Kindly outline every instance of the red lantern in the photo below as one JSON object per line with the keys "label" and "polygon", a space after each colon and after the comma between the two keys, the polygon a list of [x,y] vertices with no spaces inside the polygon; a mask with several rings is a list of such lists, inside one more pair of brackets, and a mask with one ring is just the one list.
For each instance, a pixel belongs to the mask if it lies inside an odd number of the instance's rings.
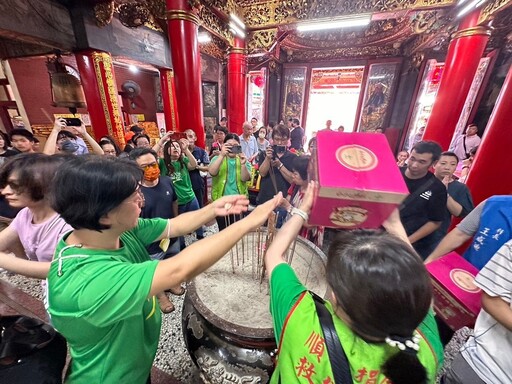
{"label": "red lantern", "polygon": [[262,88],[264,86],[265,82],[264,78],[263,77],[258,75],[259,76],[254,77],[253,82],[257,87]]}

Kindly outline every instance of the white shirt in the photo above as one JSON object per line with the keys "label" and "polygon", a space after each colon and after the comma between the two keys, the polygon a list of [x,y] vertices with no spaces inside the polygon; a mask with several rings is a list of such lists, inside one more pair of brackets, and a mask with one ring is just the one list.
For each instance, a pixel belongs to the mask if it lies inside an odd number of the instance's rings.
{"label": "white shirt", "polygon": [[[454,152],[458,157],[460,161],[461,161],[467,158],[466,153],[469,154],[471,150],[480,145],[481,140],[479,136],[475,134],[471,136],[463,135],[459,136],[450,150]],[[464,143],[466,149],[464,151]],[[465,137],[465,142],[463,141]]]}
{"label": "white shirt", "polygon": [[[482,309],[477,318],[473,336],[469,339],[461,350],[461,354],[479,377],[487,384],[495,384],[512,383],[512,332],[497,322],[492,316]],[[498,251],[484,267],[477,276],[475,280],[476,285],[492,297],[499,297],[510,304],[512,300],[512,240],[508,240]]]}

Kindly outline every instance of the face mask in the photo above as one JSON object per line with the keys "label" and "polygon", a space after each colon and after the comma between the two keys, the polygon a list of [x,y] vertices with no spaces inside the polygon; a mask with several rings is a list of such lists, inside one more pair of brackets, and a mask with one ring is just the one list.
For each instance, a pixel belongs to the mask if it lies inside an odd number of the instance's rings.
{"label": "face mask", "polygon": [[160,170],[157,165],[156,167],[149,167],[144,170],[144,179],[151,182],[157,180],[160,175]]}
{"label": "face mask", "polygon": [[265,138],[265,136],[266,136],[264,132],[260,132],[259,135],[260,138]]}
{"label": "face mask", "polygon": [[79,145],[75,142],[71,140],[66,140],[61,143],[61,151],[68,153],[72,153],[76,152],[79,148]]}

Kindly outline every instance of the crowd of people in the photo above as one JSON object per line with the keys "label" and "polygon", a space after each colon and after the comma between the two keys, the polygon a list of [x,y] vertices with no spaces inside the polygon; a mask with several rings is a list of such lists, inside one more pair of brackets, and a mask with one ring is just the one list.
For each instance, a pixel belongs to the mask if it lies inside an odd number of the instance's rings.
{"label": "crowd of people", "polygon": [[[270,306],[279,353],[271,383],[339,383],[340,369],[332,360],[332,343],[313,350],[310,338],[323,341],[328,330],[336,345],[341,345],[341,364],[346,366],[352,382],[407,384],[434,383],[443,361],[443,346],[432,308],[432,288],[424,263],[432,262],[473,238],[465,257],[481,271],[475,282],[483,291],[482,307],[474,331],[443,376],[444,383],[512,383],[512,354],[500,352],[512,351],[512,196],[493,196],[475,207],[468,187],[458,180],[457,169],[476,148],[474,139],[461,140],[465,152],[445,151],[433,141],[418,141],[409,151],[400,152],[396,160],[410,194],[379,230],[339,231],[328,247],[323,243],[325,228],[311,225],[307,222],[318,185],[307,180],[310,155],[317,149],[314,137],[304,150],[304,130],[295,118],[284,124],[259,127],[257,118],[243,124],[241,136],[228,131],[224,118],[214,130],[214,140],[210,148],[198,148],[196,132],[189,129],[178,137],[173,131],[154,141],[136,125],[126,134],[127,146],[121,150],[109,135],[95,141],[83,125],[68,127],[65,119],[58,118],[40,154],[34,136],[25,128],[0,135],[0,216],[14,220],[0,232],[0,268],[44,281],[48,314],[52,325],[68,340],[71,358],[67,379],[69,383],[108,382],[150,383],[150,371],[159,341],[161,314],[176,310],[167,293],[183,295],[185,283],[221,259],[246,233],[264,224],[272,212],[276,212],[278,232],[264,256],[270,287]],[[308,239],[327,252],[326,276],[331,295],[324,301],[307,290],[283,258],[297,235]],[[255,167],[261,179],[255,207],[249,207],[248,188]],[[216,221],[220,231],[204,237],[203,225]],[[212,178],[211,202],[205,192],[205,175]],[[195,242],[185,247],[184,236],[195,232]],[[464,218],[452,231],[448,230],[453,217]]]}

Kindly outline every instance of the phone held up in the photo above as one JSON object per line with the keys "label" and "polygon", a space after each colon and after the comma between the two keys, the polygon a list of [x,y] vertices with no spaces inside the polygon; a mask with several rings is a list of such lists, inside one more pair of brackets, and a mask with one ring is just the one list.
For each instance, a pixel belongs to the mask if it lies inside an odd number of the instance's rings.
{"label": "phone held up", "polygon": [[82,123],[80,119],[78,118],[65,118],[66,124],[68,126],[81,126]]}
{"label": "phone held up", "polygon": [[187,137],[186,133],[182,132],[172,132],[171,136],[170,134],[170,139],[174,141],[179,141],[181,139],[187,139]]}
{"label": "phone held up", "polygon": [[242,148],[241,145],[235,145],[231,147],[229,151],[231,152],[229,153],[236,154],[240,154],[242,152]]}

